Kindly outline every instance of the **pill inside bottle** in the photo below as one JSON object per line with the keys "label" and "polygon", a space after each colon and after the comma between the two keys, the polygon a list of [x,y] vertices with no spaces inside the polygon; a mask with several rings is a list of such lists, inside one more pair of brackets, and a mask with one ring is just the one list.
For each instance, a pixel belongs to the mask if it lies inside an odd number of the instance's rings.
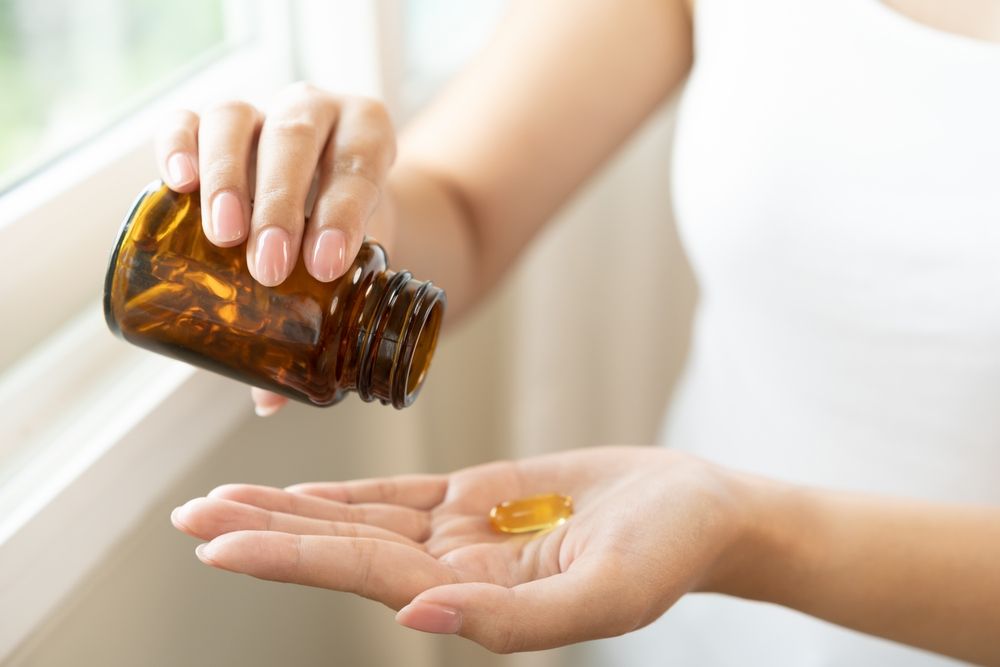
{"label": "pill inside bottle", "polygon": [[524,498],[506,501],[494,506],[490,512],[490,522],[494,529],[500,532],[513,534],[539,531],[555,527],[567,520],[573,514],[573,505],[571,497],[558,494],[544,494]]}

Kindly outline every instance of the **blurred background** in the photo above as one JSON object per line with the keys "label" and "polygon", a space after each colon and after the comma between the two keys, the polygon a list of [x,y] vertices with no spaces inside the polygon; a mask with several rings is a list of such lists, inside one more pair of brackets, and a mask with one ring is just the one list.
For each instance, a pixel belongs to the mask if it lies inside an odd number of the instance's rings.
{"label": "blurred background", "polygon": [[206,665],[567,665],[585,662],[588,646],[514,656],[495,656],[462,639],[422,635],[395,625],[391,611],[368,601],[333,592],[260,581],[205,568],[194,557],[195,542],[171,528],[169,510],[221,483],[238,481],[274,485],[420,471],[442,472],[495,459],[608,443],[652,443],[684,357],[695,289],[674,233],[668,188],[672,110],[664,107],[557,217],[490,300],[442,340],[427,384],[414,408],[399,412],[352,398],[329,410],[293,405],[267,420],[254,417],[247,388],[127,346],[113,338],[102,322],[100,297],[107,256],[121,218],[142,186],[156,176],[149,136],[165,111],[237,96],[260,104],[289,81],[305,79],[334,90],[375,95],[387,101],[399,128],[487,43],[506,6],[502,0],[410,0],[176,0],[166,3],[149,0],[0,0],[0,308],[4,325],[0,343],[0,663],[7,665],[147,666]]}

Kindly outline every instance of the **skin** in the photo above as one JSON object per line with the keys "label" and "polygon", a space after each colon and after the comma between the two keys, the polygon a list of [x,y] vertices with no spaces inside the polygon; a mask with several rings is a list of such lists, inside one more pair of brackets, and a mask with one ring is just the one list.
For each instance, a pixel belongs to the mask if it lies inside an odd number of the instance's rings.
{"label": "skin", "polygon": [[1000,5],[993,0],[956,0],[946,3],[942,3],[935,0],[882,0],[886,5],[903,15],[925,25],[942,31],[949,32],[984,41],[1000,42]]}
{"label": "skin", "polygon": [[[315,586],[367,596],[397,610],[399,623],[426,632],[456,633],[499,653],[542,649],[625,633],[651,623],[688,591],[715,592],[776,603],[867,633],[984,664],[1000,665],[996,628],[1000,627],[1000,570],[1000,508],[949,506],[816,490],[737,473],[681,453],[652,447],[601,447],[478,466],[449,474],[301,484],[285,489],[239,484],[222,486],[174,510],[171,519],[177,528],[208,543],[198,546],[198,557],[208,565],[265,579]],[[557,490],[574,498],[575,513],[566,523],[540,534],[512,537],[492,531],[487,516],[499,501]]]}
{"label": "skin", "polygon": [[[984,664],[1000,664],[1000,566],[1000,508],[935,505],[809,489],[742,475],[676,452],[649,448],[601,448],[481,466],[446,475],[306,484],[285,490],[245,485],[226,485],[173,511],[176,527],[205,541],[197,553],[208,565],[265,578],[354,592],[399,609],[398,622],[418,630],[459,633],[497,652],[537,649],[627,632],[653,621],[687,591],[713,591],[781,604],[848,627]],[[397,141],[387,111],[377,101],[340,96],[300,83],[285,90],[266,111],[232,100],[198,113],[177,112],[155,141],[163,179],[178,191],[202,190],[205,234],[219,245],[245,244],[251,273],[264,284],[279,284],[298,260],[320,281],[341,276],[367,233],[384,242],[395,264],[432,277],[449,292],[449,320],[460,317],[492,287],[556,210],[682,82],[692,62],[692,7],[680,0],[591,0],[516,4],[488,50]],[[555,490],[573,495],[577,513],[565,525],[533,537],[509,537],[490,532],[485,516],[501,500]],[[890,0],[891,8],[927,25],[981,39],[1000,39],[994,4],[985,0]],[[270,414],[284,402],[273,394],[253,390],[259,414]],[[316,205],[306,221],[306,198],[315,177]]]}

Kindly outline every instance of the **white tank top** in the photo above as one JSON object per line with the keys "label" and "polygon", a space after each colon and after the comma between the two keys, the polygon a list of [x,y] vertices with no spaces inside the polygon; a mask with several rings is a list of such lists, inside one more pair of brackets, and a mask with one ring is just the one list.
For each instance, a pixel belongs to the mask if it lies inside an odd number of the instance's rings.
{"label": "white tank top", "polygon": [[[680,107],[672,181],[680,230],[702,290],[691,358],[664,430],[664,443],[733,467],[806,484],[935,500],[1000,504],[1000,46],[926,28],[873,0],[697,0],[695,66]],[[956,662],[840,628],[782,608],[718,596],[692,595],[647,629],[597,647],[603,664],[694,666],[767,665],[932,666]]]}

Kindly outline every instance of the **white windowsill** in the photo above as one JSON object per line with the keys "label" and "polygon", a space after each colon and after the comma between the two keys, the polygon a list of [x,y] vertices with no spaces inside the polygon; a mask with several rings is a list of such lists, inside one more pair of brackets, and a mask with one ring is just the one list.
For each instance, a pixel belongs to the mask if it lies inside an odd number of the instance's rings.
{"label": "white windowsill", "polygon": [[[18,450],[6,452],[0,499],[0,661],[15,649],[126,533],[154,502],[251,409],[247,389],[233,381],[136,349],[112,337],[96,307],[22,363],[0,383],[0,401],[13,401],[32,427],[22,430]],[[54,418],[49,396],[39,390],[46,376],[58,370],[69,374],[82,400],[62,402]],[[10,425],[3,424],[2,443],[10,444]]]}
{"label": "white windowsill", "polygon": [[246,387],[128,345],[109,333],[98,300],[115,230],[139,189],[156,175],[150,139],[167,110],[180,107],[194,108],[232,96],[259,103],[292,78],[291,12],[287,2],[229,0],[226,11],[237,35],[247,32],[235,24],[245,21],[254,27],[254,38],[220,57],[148,105],[0,197],[0,303],[9,317],[0,340],[0,663],[35,630],[152,505],[172,485],[252,409]]}
{"label": "white windowsill", "polygon": [[[150,138],[166,108],[195,107],[234,96],[260,105],[293,76],[293,61],[298,58],[298,75],[337,91],[378,95],[384,46],[377,41],[380,2],[332,3],[316,0],[289,2],[227,0],[231,18],[252,21],[258,35],[253,45],[217,61],[146,108],[0,198],[0,303],[11,317],[0,340],[0,664],[27,639],[163,494],[241,420],[252,413],[246,386],[130,346],[110,335],[95,297],[99,294],[114,229],[138,190],[155,175]],[[83,313],[70,322],[70,313]]]}
{"label": "white windowsill", "polygon": [[150,137],[167,109],[238,97],[258,102],[290,79],[287,7],[260,3],[256,23],[263,28],[257,42],[219,60],[151,105],[0,197],[0,303],[11,317],[0,340],[0,663],[26,639],[56,608],[161,495],[252,409],[246,387],[126,344],[109,333],[98,299],[116,227],[141,186],[155,176]]}

